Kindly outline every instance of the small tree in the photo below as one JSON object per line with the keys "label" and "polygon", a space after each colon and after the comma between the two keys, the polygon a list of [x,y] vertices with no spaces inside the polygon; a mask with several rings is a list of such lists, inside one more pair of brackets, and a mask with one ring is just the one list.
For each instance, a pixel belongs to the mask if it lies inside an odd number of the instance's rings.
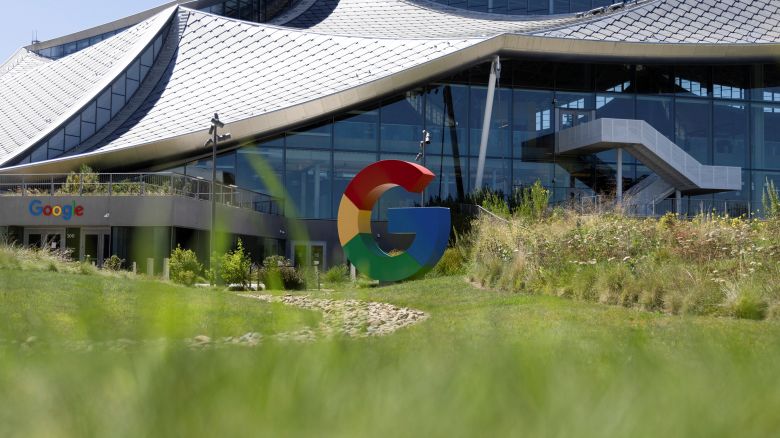
{"label": "small tree", "polygon": [[242,241],[239,239],[236,249],[224,255],[220,264],[220,275],[222,279],[227,285],[238,284],[245,288],[249,285],[250,279],[250,271],[251,261],[248,253],[245,252]]}
{"label": "small tree", "polygon": [[762,197],[762,202],[766,217],[771,219],[780,218],[780,197],[778,194],[774,181],[767,178]]}
{"label": "small tree", "polygon": [[200,264],[194,251],[182,249],[179,244],[171,253],[169,266],[170,272],[170,277],[172,281],[189,286],[193,285],[203,270],[203,266]]}
{"label": "small tree", "polygon": [[516,215],[528,220],[537,221],[543,218],[547,209],[550,197],[550,193],[541,183],[538,179],[531,187],[516,191],[515,196],[517,199],[517,205],[515,211]]}
{"label": "small tree", "polygon": [[305,282],[299,271],[292,267],[292,262],[282,256],[275,255],[267,257],[263,262],[263,266],[258,273],[260,279],[268,290],[300,290],[305,288]]}

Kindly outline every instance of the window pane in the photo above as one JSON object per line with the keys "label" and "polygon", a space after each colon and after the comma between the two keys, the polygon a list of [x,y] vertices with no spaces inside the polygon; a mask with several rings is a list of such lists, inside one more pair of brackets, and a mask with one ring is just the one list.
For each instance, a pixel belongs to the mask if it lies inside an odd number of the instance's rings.
{"label": "window pane", "polygon": [[401,152],[405,154],[406,159],[413,158],[418,153],[422,132],[423,96],[416,92],[409,92],[403,97],[385,103],[381,110],[381,125],[380,130],[381,142],[380,147],[382,151]]}
{"label": "window pane", "polygon": [[748,115],[747,106],[742,104],[730,104],[715,102],[714,108],[713,133],[714,165],[747,166],[749,149],[748,136]]}
{"label": "window pane", "polygon": [[468,155],[469,91],[469,86],[446,84],[448,85],[438,85],[428,91],[426,97],[426,123],[427,129],[431,134],[432,143],[427,148],[426,153],[443,155],[464,156]]}
{"label": "window pane", "polygon": [[436,176],[426,189],[426,198],[429,202],[436,199],[449,200],[461,200],[466,196],[467,177],[468,171],[466,158],[462,158],[456,159],[451,156],[441,156],[433,155],[426,157],[425,164]]}
{"label": "window pane", "polygon": [[331,153],[327,151],[293,150],[288,150],[286,156],[286,186],[290,199],[295,205],[299,217],[308,218],[331,218]]}
{"label": "window pane", "polygon": [[710,102],[694,100],[678,100],[676,106],[675,128],[676,138],[675,142],[679,146],[693,157],[703,164],[712,164],[709,145],[710,123]]}
{"label": "window pane", "polygon": [[338,150],[340,149],[370,151],[376,151],[378,147],[379,135],[379,108],[369,110],[365,111],[361,110],[351,111],[345,116],[336,120],[334,127],[334,148]]}
{"label": "window pane", "polygon": [[676,94],[681,96],[696,97],[706,97],[710,95],[710,67],[706,66],[677,66],[675,69],[675,77],[674,82]]}
{"label": "window pane", "polygon": [[630,65],[617,64],[617,65],[595,65],[596,87],[597,91],[615,92],[617,93],[633,91],[634,73],[634,67]]}
{"label": "window pane", "polygon": [[86,140],[92,136],[95,132],[97,126],[93,123],[87,122],[82,121],[81,126],[81,132],[82,142]]}
{"label": "window pane", "polygon": [[769,64],[764,66],[759,66],[756,74],[756,84],[757,88],[756,93],[751,97],[755,100],[761,100],[775,102],[780,102],[780,65],[774,64]]}
{"label": "window pane", "polygon": [[332,124],[328,122],[304,128],[299,131],[289,131],[286,138],[287,147],[294,148],[310,148],[331,149]]}
{"label": "window pane", "polygon": [[[494,99],[486,155],[494,157],[511,158],[511,125],[510,114],[512,94],[509,89],[496,89]],[[470,129],[470,154],[477,157],[480,153],[482,129],[484,118],[487,95],[487,87],[471,86]]]}
{"label": "window pane", "polygon": [[554,127],[553,93],[549,91],[515,90],[514,95],[513,139],[514,149],[514,158],[521,158],[526,162],[534,162],[538,161],[553,162],[554,140],[553,134]]}
{"label": "window pane", "polygon": [[58,151],[64,151],[64,130],[60,129],[50,138],[48,143],[50,149]]}
{"label": "window pane", "polygon": [[377,161],[377,153],[336,152],[334,155],[334,169],[333,192],[333,212],[337,212],[340,203],[347,186],[358,173],[367,166]]}
{"label": "window pane", "polygon": [[[605,95],[600,94],[596,96],[596,118],[635,119],[634,112],[634,97],[630,95],[619,94]],[[613,162],[617,162],[617,155],[614,149],[598,153],[597,155],[602,161]],[[624,153],[623,163],[633,163],[634,159],[628,153]]]}
{"label": "window pane", "polygon": [[512,82],[515,87],[522,88],[537,88],[554,89],[555,67],[555,63],[545,62],[529,61],[531,62],[517,62],[511,63],[512,67]]}
{"label": "window pane", "polygon": [[[239,187],[270,194],[277,196],[284,196],[280,193],[274,193],[274,190],[284,186],[283,176],[284,164],[283,156],[285,152],[280,148],[271,148],[264,144],[259,145],[243,147],[237,150],[237,184]],[[262,173],[263,169],[271,169],[271,172]]]}
{"label": "window pane", "polygon": [[780,105],[768,105],[752,104],[752,130],[753,136],[752,141],[754,146],[753,159],[753,167],[761,169],[780,170],[780,128]]}
{"label": "window pane", "polygon": [[715,98],[734,99],[748,99],[747,93],[749,86],[749,72],[747,66],[717,66],[713,71],[713,94]]}
{"label": "window pane", "polygon": [[644,94],[669,94],[673,92],[673,79],[672,68],[668,66],[642,65],[637,65],[636,70],[637,92]]}
{"label": "window pane", "polygon": [[559,63],[556,67],[555,72],[556,82],[555,84],[556,90],[589,91],[593,91],[592,72],[592,68],[591,64],[583,63]]}
{"label": "window pane", "polygon": [[[511,175],[512,161],[504,159],[486,159],[484,169],[483,176],[482,187],[491,189],[495,191],[499,191],[505,194],[509,194],[511,190]],[[476,182],[478,162],[477,158],[472,157],[470,161],[469,191],[474,191],[476,188]]]}
{"label": "window pane", "polygon": [[642,97],[638,96],[636,99],[636,115],[637,119],[644,120],[669,139],[674,141],[673,102],[671,98],[664,98]]}

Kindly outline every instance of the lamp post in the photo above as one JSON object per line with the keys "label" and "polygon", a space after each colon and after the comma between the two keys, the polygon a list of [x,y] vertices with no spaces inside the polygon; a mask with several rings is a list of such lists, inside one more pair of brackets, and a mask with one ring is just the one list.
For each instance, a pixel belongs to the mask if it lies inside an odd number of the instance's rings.
{"label": "lamp post", "polygon": [[[425,146],[431,143],[431,134],[426,130],[422,130],[422,138],[420,142],[420,149],[414,161],[419,161],[424,167],[425,163]],[[425,201],[425,189],[423,188],[421,195],[421,207],[424,207]]]}
{"label": "lamp post", "polygon": [[211,192],[210,196],[211,204],[210,229],[210,256],[215,252],[215,236],[216,214],[216,172],[217,146],[219,142],[229,140],[232,136],[228,133],[218,135],[218,129],[224,128],[224,123],[220,121],[216,112],[211,120],[211,126],[209,130],[210,137],[203,146],[212,148],[212,165]]}

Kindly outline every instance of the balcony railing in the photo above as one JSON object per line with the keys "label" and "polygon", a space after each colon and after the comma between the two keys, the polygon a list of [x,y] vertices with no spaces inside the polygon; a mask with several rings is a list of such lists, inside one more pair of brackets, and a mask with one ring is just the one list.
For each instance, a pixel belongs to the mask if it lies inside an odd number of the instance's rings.
{"label": "balcony railing", "polygon": [[[200,200],[211,200],[211,184],[209,180],[173,173],[73,173],[71,174],[48,174],[0,175],[0,197],[5,196],[143,196],[147,197],[164,196],[185,197]],[[274,215],[284,215],[283,200],[263,193],[243,189],[235,186],[216,183],[214,196],[217,203]]]}

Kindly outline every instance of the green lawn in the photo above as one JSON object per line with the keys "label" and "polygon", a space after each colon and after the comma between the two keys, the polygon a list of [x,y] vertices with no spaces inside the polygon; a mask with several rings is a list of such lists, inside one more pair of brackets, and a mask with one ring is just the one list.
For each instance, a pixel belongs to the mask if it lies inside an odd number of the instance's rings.
{"label": "green lawn", "polygon": [[[677,317],[542,296],[527,296],[474,289],[460,278],[438,278],[373,289],[346,289],[318,296],[384,301],[427,311],[431,317],[425,322],[383,338],[330,340],[309,344],[267,342],[258,347],[192,350],[179,346],[137,348],[122,352],[102,351],[75,353],[5,348],[0,354],[0,433],[4,436],[405,436],[773,436],[780,430],[780,323],[705,317]],[[1,331],[25,336],[37,327],[62,327],[64,337],[174,333],[190,337],[205,331],[217,334],[282,330],[272,322],[277,312],[287,312],[225,293],[189,290],[148,282],[104,280],[100,277],[0,271]],[[80,313],[83,296],[97,294],[112,306],[87,304],[86,327],[58,320]],[[172,312],[188,323],[174,331],[164,328]],[[138,301],[167,311],[133,313]],[[309,323],[310,316],[301,315],[286,327]],[[159,301],[152,296],[168,294],[180,297]],[[24,305],[26,294],[36,304]],[[50,293],[32,292],[43,287]],[[94,315],[104,309],[113,313]],[[36,323],[35,314],[46,322]]]}
{"label": "green lawn", "polygon": [[77,341],[86,340],[99,341],[125,339],[144,341],[165,338],[178,341],[203,334],[212,338],[242,335],[249,332],[259,332],[266,335],[293,330],[316,324],[322,317],[315,312],[293,309],[277,303],[270,304],[244,298],[230,292],[187,288],[155,281],[128,280],[118,276],[68,274],[30,271],[0,270],[0,340],[23,340],[34,335],[40,342]]}

